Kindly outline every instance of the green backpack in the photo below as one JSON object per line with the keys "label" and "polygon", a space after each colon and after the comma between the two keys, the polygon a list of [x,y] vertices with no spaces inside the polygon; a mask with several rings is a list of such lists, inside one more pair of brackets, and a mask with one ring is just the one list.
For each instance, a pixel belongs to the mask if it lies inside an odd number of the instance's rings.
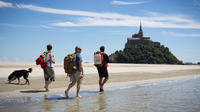
{"label": "green backpack", "polygon": [[69,74],[67,75],[72,75],[73,74],[77,71],[76,60],[77,54],[68,54],[64,59],[64,67],[65,73]]}

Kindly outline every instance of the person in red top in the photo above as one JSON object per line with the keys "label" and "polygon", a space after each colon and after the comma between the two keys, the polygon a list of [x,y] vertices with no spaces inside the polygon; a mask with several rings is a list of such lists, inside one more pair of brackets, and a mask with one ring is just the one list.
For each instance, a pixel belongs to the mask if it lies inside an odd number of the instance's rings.
{"label": "person in red top", "polygon": [[99,82],[100,92],[103,92],[104,90],[103,85],[104,87],[104,85],[107,81],[109,77],[108,76],[108,72],[107,68],[109,61],[108,55],[105,53],[104,54],[105,48],[106,47],[102,46],[100,47],[101,59],[102,63],[103,64],[99,65],[96,66],[98,71],[99,77]]}

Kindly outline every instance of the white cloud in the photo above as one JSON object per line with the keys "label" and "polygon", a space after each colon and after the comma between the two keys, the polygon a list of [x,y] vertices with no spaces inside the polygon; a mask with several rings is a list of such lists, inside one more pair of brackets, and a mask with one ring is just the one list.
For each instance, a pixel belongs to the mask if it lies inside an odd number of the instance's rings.
{"label": "white cloud", "polygon": [[7,7],[9,7],[13,8],[14,7],[12,3],[1,1],[0,2],[0,8]]}
{"label": "white cloud", "polygon": [[[71,21],[64,22],[54,23],[51,25],[56,26],[66,27],[77,26],[139,26],[140,19],[112,19],[98,18],[88,17],[84,17],[82,18],[78,18],[76,22],[69,22]],[[194,24],[190,23],[184,24],[178,24],[170,22],[166,22],[162,21],[161,22],[149,19],[141,19],[143,26],[147,27],[162,28],[185,28],[200,29],[200,24]]]}
{"label": "white cloud", "polygon": [[15,27],[26,28],[39,28],[36,26],[28,25],[16,24],[12,24],[4,23],[0,23],[0,26]]}
{"label": "white cloud", "polygon": [[23,8],[28,9],[34,11],[42,12],[47,13],[58,14],[67,15],[84,16],[80,18],[75,19],[78,21],[74,22],[68,21],[56,23],[51,24],[54,26],[66,26],[64,27],[73,26],[138,26],[139,21],[141,20],[145,27],[149,27],[168,28],[187,28],[200,29],[200,23],[198,23],[193,20],[186,18],[183,16],[162,14],[153,12],[149,12],[150,15],[145,17],[139,16],[126,15],[117,13],[101,13],[85,11],[70,10],[66,10],[50,8],[37,6],[33,5],[17,4],[16,6],[19,8]]}
{"label": "white cloud", "polygon": [[146,3],[145,1],[136,2],[132,2],[118,1],[112,1],[111,4],[116,5],[134,5]]}
{"label": "white cloud", "polygon": [[[40,27],[45,28],[51,28],[51,26],[56,26],[69,27],[74,26],[72,27],[79,26],[138,26],[140,20],[141,21],[142,21],[143,26],[147,27],[162,28],[181,28],[196,29],[200,29],[200,23],[185,16],[176,14],[176,15],[163,14],[154,12],[148,12],[144,14],[149,14],[146,16],[138,16],[128,15],[116,13],[106,12],[102,13],[87,11],[71,10],[67,10],[51,8],[38,6],[34,5],[20,4],[15,4],[16,8],[22,8],[30,10],[35,11],[46,13],[58,14],[65,15],[69,15],[80,16],[72,21],[66,21],[55,23],[53,23],[49,25],[40,25]],[[12,26],[16,26],[18,25],[14,25]]]}
{"label": "white cloud", "polygon": [[28,9],[34,11],[42,12],[47,13],[57,14],[66,15],[84,16],[93,17],[108,18],[128,18],[133,17],[128,15],[123,15],[116,13],[100,13],[85,11],[70,10],[54,9],[55,8],[42,7],[33,5],[17,4],[16,6],[19,8],[23,8]]}
{"label": "white cloud", "polygon": [[150,13],[153,15],[150,17],[143,17],[127,15],[116,13],[101,13],[85,11],[69,10],[56,9],[52,8],[42,7],[33,5],[29,5],[19,4],[16,6],[19,8],[23,8],[35,11],[47,13],[59,14],[66,15],[84,16],[89,17],[99,18],[103,18],[120,19],[136,19],[149,20],[164,21],[168,21],[166,20],[170,21],[181,22],[186,22],[190,21],[190,20],[176,16],[172,15],[173,16],[165,15],[164,15],[157,13],[152,14],[153,12]]}
{"label": "white cloud", "polygon": [[171,32],[167,32],[165,31],[162,33],[167,34],[168,34],[172,36],[183,37],[200,37],[200,33],[191,33],[193,34],[189,33],[183,33]]}

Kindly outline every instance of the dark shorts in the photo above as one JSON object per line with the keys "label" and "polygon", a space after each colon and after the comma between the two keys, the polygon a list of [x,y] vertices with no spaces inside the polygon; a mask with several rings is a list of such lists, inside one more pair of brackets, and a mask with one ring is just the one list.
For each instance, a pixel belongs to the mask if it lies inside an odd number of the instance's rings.
{"label": "dark shorts", "polygon": [[43,68],[44,72],[44,77],[45,81],[50,81],[48,80],[55,81],[55,76],[54,69],[51,67],[46,67],[44,70]]}
{"label": "dark shorts", "polygon": [[98,73],[100,78],[101,77],[108,77],[108,72],[107,67],[97,67]]}

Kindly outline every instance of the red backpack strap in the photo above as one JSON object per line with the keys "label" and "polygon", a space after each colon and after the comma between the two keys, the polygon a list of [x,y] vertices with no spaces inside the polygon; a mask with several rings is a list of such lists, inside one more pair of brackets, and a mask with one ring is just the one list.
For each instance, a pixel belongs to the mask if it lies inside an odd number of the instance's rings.
{"label": "red backpack strap", "polygon": [[104,60],[103,56],[103,53],[101,53],[101,60],[102,64]]}
{"label": "red backpack strap", "polygon": [[[101,53],[101,60],[103,65],[104,59],[103,54],[105,53]],[[105,63],[105,66],[108,67],[108,63]]]}

